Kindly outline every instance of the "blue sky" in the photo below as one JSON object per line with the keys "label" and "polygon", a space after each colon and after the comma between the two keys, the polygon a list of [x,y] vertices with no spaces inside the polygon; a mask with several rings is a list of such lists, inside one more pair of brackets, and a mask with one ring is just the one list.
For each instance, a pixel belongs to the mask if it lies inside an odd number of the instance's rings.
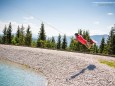
{"label": "blue sky", "polygon": [[[91,35],[102,34],[108,34],[111,28],[115,23],[115,9],[114,11],[115,5],[115,0],[0,0],[0,31],[2,34],[2,31],[5,25],[7,25],[8,27],[9,22],[12,22],[13,32],[14,33],[16,32],[18,24],[20,26],[23,24],[25,26],[25,30],[27,28],[28,24],[31,26],[32,33],[35,35],[37,35],[39,31],[41,23],[43,22],[45,25],[46,34],[49,36],[54,36],[60,34],[58,33],[62,34],[64,33],[69,36],[72,35],[78,31],[78,29],[80,29],[89,30],[89,31]],[[58,29],[58,31],[56,30],[54,29]],[[53,28],[54,27],[56,28]]]}

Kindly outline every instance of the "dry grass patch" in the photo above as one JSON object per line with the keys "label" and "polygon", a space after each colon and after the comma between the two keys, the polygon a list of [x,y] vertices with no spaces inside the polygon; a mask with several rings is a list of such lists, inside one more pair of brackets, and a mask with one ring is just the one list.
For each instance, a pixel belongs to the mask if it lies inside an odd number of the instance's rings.
{"label": "dry grass patch", "polygon": [[115,68],[115,61],[111,61],[103,60],[99,60],[99,62],[107,65],[111,67]]}

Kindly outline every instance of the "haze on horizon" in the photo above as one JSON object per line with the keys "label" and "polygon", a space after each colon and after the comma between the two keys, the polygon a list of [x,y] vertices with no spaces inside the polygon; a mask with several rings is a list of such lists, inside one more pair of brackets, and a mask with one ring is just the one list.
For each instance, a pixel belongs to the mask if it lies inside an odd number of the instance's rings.
{"label": "haze on horizon", "polygon": [[65,34],[68,36],[70,36],[77,32],[79,28],[80,29],[89,30],[90,34],[90,35],[94,35],[109,34],[109,32],[111,28],[115,23],[115,9],[114,11],[115,5],[115,1],[113,0],[0,0],[0,35],[5,25],[9,26],[8,25],[10,21],[12,24],[13,33],[15,33],[19,24],[20,28],[22,24],[24,25],[25,29],[26,29],[29,24],[31,27],[32,34],[37,35],[39,35],[38,34],[42,21],[45,25],[46,35],[51,36],[56,36],[60,33],[61,34]]}

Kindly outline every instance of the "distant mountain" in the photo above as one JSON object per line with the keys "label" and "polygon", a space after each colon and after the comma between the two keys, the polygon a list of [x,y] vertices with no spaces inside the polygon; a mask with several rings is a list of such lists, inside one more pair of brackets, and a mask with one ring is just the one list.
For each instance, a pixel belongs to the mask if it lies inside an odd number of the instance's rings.
{"label": "distant mountain", "polygon": [[101,45],[100,44],[103,36],[104,37],[106,41],[108,37],[108,35],[106,34],[102,35],[92,35],[91,38],[94,39],[97,43],[97,45]]}

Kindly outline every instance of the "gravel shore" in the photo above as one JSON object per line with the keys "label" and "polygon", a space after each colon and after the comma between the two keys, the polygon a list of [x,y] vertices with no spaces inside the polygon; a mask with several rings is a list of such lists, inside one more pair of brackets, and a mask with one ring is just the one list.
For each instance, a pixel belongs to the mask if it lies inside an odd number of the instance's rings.
{"label": "gravel shore", "polygon": [[48,86],[115,86],[115,68],[112,68],[104,64],[99,63],[98,59],[115,60],[115,58],[111,57],[95,55],[86,54],[70,52],[61,51],[44,49],[36,48],[23,47],[19,46],[5,45],[1,45],[0,43],[0,59],[7,59],[14,62],[26,65],[39,71],[40,72],[42,72],[45,77],[46,75],[46,77],[48,81]]}

